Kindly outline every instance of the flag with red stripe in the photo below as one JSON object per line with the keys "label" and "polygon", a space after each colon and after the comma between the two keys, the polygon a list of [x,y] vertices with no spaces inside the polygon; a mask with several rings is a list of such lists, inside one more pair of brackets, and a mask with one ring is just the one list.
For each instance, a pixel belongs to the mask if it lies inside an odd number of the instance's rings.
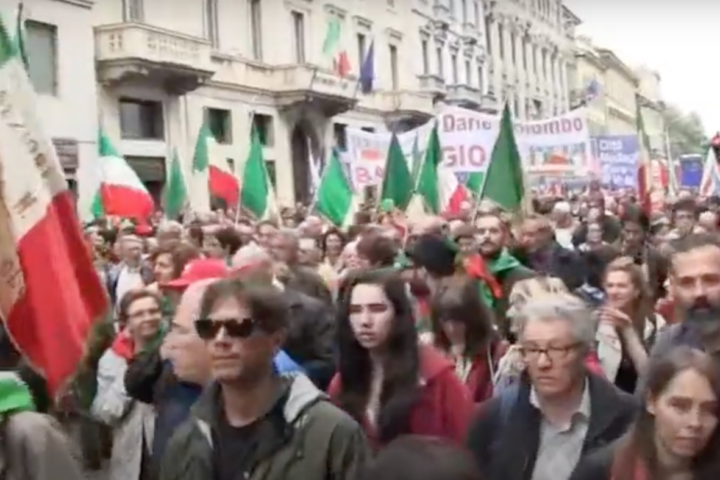
{"label": "flag with red stripe", "polygon": [[46,379],[51,392],[55,392],[72,375],[83,355],[83,346],[93,320],[103,316],[107,307],[106,295],[94,267],[77,218],[73,197],[69,191],[60,163],[49,138],[42,130],[35,94],[16,45],[11,39],[6,26],[0,17],[0,314],[13,341],[18,348]]}

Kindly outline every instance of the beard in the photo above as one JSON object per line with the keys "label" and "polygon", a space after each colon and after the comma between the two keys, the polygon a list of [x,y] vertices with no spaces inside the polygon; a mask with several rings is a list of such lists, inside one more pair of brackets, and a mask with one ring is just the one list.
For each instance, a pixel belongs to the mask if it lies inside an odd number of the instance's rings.
{"label": "beard", "polygon": [[720,302],[710,300],[708,297],[699,297],[690,304],[683,304],[678,302],[676,306],[678,317],[683,323],[698,334],[703,336],[720,332]]}

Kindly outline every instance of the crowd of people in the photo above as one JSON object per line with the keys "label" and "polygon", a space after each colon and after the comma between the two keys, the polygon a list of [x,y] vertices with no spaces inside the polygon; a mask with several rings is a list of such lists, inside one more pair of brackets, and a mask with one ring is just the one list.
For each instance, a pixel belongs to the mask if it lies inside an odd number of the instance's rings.
{"label": "crowd of people", "polygon": [[659,212],[648,214],[628,192],[614,193],[592,190],[566,198],[537,197],[532,214],[508,215],[491,204],[465,205],[459,214],[408,221],[401,213],[363,209],[349,228],[342,230],[299,208],[278,221],[256,221],[216,212],[180,222],[163,220],[146,223],[97,221],[84,230],[112,306],[112,319],[96,324],[73,382],[59,398],[48,398],[41,380],[5,340],[4,370],[22,380],[13,385],[26,401],[18,408],[2,408],[2,478],[37,480],[84,478],[101,471],[111,480],[598,480],[720,480],[720,237],[720,200],[682,193]]}

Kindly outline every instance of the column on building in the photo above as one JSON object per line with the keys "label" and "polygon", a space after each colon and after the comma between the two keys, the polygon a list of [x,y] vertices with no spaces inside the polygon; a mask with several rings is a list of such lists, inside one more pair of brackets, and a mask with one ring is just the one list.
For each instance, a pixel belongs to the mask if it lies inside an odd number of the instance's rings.
{"label": "column on building", "polygon": [[561,95],[562,107],[564,111],[569,110],[569,97],[570,93],[568,83],[568,64],[565,52],[563,52],[559,58],[559,83]]}
{"label": "column on building", "polygon": [[487,24],[489,28],[488,34],[491,42],[491,50],[488,58],[490,70],[487,75],[490,89],[499,97],[502,85],[501,79],[502,65],[502,60],[500,56],[499,35],[498,23],[500,20],[493,11],[486,13]]}

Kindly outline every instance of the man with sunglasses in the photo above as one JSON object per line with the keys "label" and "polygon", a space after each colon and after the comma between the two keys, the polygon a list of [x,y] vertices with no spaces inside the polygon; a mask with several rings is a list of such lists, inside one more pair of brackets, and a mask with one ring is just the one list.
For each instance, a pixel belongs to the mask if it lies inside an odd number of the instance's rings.
{"label": "man with sunglasses", "polygon": [[275,480],[294,478],[306,480],[350,479],[357,467],[368,457],[368,447],[362,430],[357,423],[337,407],[303,375],[277,375],[273,365],[273,357],[283,343],[288,326],[288,309],[282,291],[272,285],[229,279],[214,283],[207,288],[202,299],[199,318],[194,322],[196,332],[205,342],[210,359],[210,368],[214,382],[209,385],[193,409],[192,416],[175,434],[166,448],[161,470],[160,480],[233,480],[237,478]]}
{"label": "man with sunglasses", "polygon": [[334,349],[335,345],[334,328],[335,323],[331,306],[278,281],[275,274],[277,265],[266,251],[256,247],[243,247],[234,255],[232,263],[232,276],[252,283],[276,286],[281,292],[281,296],[288,308],[288,328],[282,347],[285,352],[301,366],[311,380],[322,390],[326,388],[335,372]]}

